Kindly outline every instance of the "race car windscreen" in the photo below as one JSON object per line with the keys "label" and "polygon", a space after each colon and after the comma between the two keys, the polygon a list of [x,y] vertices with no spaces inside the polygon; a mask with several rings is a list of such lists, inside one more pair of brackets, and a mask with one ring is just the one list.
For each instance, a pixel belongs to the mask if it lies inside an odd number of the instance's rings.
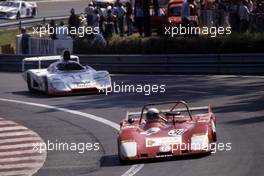
{"label": "race car windscreen", "polygon": [[57,65],[57,69],[60,71],[73,71],[84,70],[85,68],[79,64],[74,62],[69,62],[71,63],[60,63]]}
{"label": "race car windscreen", "polygon": [[181,16],[181,7],[173,7],[169,9],[169,16]]}
{"label": "race car windscreen", "polygon": [[[146,114],[148,109],[153,108],[159,109],[158,110],[162,113],[160,114],[166,115],[166,113],[171,111],[176,113],[176,111],[178,115],[181,115],[187,118],[190,117],[186,107],[184,104],[180,103],[176,105],[176,103],[168,103],[162,104],[161,102],[161,104],[146,106],[145,110],[144,108],[143,117],[141,118],[146,119]],[[172,109],[173,108],[175,109]]]}

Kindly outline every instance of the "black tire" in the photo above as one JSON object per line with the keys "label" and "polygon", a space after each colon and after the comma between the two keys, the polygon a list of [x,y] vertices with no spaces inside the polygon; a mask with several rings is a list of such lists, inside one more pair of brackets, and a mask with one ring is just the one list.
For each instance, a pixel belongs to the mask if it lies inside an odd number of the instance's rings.
{"label": "black tire", "polygon": [[213,132],[212,137],[214,142],[218,141],[217,140],[217,136],[215,132]]}
{"label": "black tire", "polygon": [[31,85],[31,81],[32,82],[30,74],[28,72],[27,77],[27,82],[28,90],[31,92],[35,91],[34,90]]}
{"label": "black tire", "polygon": [[32,16],[31,16],[33,19],[36,15],[36,8],[33,8],[32,11]]}
{"label": "black tire", "polygon": [[17,12],[16,19],[19,20],[20,18],[20,12]]}
{"label": "black tire", "polygon": [[44,77],[44,86],[45,88],[44,93],[47,95],[49,95],[48,86],[48,82],[47,77]]}

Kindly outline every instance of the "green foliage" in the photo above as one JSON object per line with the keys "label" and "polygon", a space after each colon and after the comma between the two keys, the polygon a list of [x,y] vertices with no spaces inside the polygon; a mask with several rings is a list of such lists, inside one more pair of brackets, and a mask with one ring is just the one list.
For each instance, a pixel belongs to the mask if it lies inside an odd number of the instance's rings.
{"label": "green foliage", "polygon": [[78,39],[75,43],[75,53],[80,54],[172,54],[195,53],[256,53],[260,53],[264,52],[263,48],[264,42],[264,34],[260,33],[248,34],[249,33],[241,34],[236,33],[228,36],[221,36],[213,38],[206,36],[179,37],[172,38],[166,37],[162,37],[154,36],[146,38],[141,38],[135,35],[128,37],[122,37],[114,36],[109,42],[107,46],[91,46],[88,40],[84,39]]}

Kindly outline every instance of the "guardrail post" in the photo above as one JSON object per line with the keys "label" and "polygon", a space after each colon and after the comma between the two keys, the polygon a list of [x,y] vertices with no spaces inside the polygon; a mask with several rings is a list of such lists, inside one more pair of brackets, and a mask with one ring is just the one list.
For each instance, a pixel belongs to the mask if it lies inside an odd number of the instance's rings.
{"label": "guardrail post", "polygon": [[46,22],[46,18],[44,17],[43,17],[43,24],[44,26]]}
{"label": "guardrail post", "polygon": [[20,19],[19,24],[19,29],[20,31],[22,27],[22,23]]}

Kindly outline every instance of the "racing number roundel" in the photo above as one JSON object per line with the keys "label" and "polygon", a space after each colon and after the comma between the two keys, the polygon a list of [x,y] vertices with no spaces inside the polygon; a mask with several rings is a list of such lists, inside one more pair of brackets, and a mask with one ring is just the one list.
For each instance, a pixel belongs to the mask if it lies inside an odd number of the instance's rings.
{"label": "racing number roundel", "polygon": [[168,133],[168,135],[173,136],[181,135],[188,130],[184,129],[173,129],[175,130],[170,130]]}

